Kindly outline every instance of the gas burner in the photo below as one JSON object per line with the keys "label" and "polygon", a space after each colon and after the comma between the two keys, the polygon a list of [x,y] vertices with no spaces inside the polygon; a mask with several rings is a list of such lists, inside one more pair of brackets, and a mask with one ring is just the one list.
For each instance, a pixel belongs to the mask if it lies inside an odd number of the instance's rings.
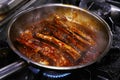
{"label": "gas burner", "polygon": [[83,80],[91,80],[91,71],[86,69],[81,69],[80,71],[80,69],[73,71],[55,71],[51,70],[41,69],[30,66],[27,68],[33,73],[37,76],[34,77],[37,78],[37,80],[39,80],[39,79],[42,80],[75,80],[77,78]]}
{"label": "gas burner", "polygon": [[[53,70],[49,71],[49,70],[46,71],[35,68],[31,66],[29,66],[29,69],[35,74],[39,74],[39,75],[44,77],[42,78],[46,78],[55,79],[60,79],[65,78],[71,75],[71,73],[69,72],[63,72],[51,71]],[[46,79],[44,79],[44,80],[45,80]]]}
{"label": "gas burner", "polygon": [[56,78],[57,79],[66,77],[70,75],[72,73],[60,73],[52,71],[47,71],[42,73],[44,74],[43,75],[46,77],[54,79]]}

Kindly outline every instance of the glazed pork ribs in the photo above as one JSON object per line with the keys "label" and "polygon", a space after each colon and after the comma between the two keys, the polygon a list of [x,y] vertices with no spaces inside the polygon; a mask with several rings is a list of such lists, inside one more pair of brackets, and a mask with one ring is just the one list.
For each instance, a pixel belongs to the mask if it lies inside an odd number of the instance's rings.
{"label": "glazed pork ribs", "polygon": [[[27,47],[32,49],[33,50],[35,54],[40,54],[46,58],[47,59],[42,61],[48,61],[46,62],[47,64],[45,65],[58,66],[70,66],[75,65],[75,62],[79,60],[82,56],[90,47],[95,45],[95,38],[94,34],[91,30],[87,29],[80,25],[74,22],[71,22],[67,20],[67,19],[63,17],[64,18],[56,17],[56,16],[51,20],[47,19],[41,20],[42,21],[36,23],[22,33],[20,35],[16,40],[21,44]],[[40,62],[44,64],[40,59],[39,63]],[[50,62],[51,60],[52,62],[52,63]]]}

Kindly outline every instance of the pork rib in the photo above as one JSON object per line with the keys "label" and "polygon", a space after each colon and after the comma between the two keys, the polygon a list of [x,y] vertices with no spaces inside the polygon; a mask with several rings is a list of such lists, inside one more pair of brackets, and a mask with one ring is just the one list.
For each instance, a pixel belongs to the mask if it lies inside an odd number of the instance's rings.
{"label": "pork rib", "polygon": [[72,65],[70,61],[68,60],[70,59],[66,59],[62,54],[63,53],[59,51],[59,50],[48,44],[40,41],[33,38],[28,39],[27,37],[27,39],[23,37],[26,36],[31,36],[27,34],[27,35],[23,33],[21,34],[23,35],[16,39],[19,43],[20,43],[34,50],[34,51],[37,55],[39,53],[45,56],[46,56],[55,62],[55,66],[67,66]]}
{"label": "pork rib", "polygon": [[44,35],[39,33],[36,33],[36,36],[39,38],[46,40],[50,42],[52,42],[57,45],[63,50],[64,50],[70,54],[73,58],[76,62],[81,56],[80,53],[79,53],[74,49],[70,46],[55,38],[51,36]]}
{"label": "pork rib", "polygon": [[[73,35],[82,42],[85,43],[86,43],[92,46],[93,44],[94,46],[95,42],[93,38],[95,38],[90,36],[94,36],[94,33],[92,32],[93,31],[86,28],[83,26],[81,26],[81,25],[74,22],[68,21],[67,18],[63,17],[65,19],[60,18],[62,17],[55,16],[54,21],[55,21],[55,25],[56,24],[62,25],[62,27],[69,31],[71,34],[72,32],[72,36]],[[87,35],[87,33],[88,33],[88,34]]]}

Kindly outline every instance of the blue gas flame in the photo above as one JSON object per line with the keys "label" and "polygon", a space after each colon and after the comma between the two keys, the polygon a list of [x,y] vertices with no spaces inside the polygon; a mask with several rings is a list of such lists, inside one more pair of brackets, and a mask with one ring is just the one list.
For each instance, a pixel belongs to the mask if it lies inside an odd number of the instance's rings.
{"label": "blue gas flame", "polygon": [[62,78],[67,76],[71,74],[72,73],[57,73],[59,74],[55,73],[56,74],[48,73],[44,72],[43,75],[50,78]]}

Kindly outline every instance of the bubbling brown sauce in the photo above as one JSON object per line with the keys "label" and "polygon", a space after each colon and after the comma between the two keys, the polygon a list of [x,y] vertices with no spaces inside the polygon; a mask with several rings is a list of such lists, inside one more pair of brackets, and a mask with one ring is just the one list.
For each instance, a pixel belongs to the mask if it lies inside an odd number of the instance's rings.
{"label": "bubbling brown sauce", "polygon": [[86,27],[80,24],[70,21],[65,17],[63,16],[64,17],[55,16],[54,18],[49,20],[49,19],[40,20],[40,21],[35,23],[32,25],[30,25],[30,27],[19,35],[16,39],[18,45],[17,47],[22,54],[23,54],[30,59],[41,64],[53,66],[60,66],[58,67],[65,66],[72,66],[89,63],[90,62],[94,60],[99,56],[100,56],[102,50],[104,50],[100,48],[103,47],[106,45],[106,41],[104,38],[104,33],[103,35],[101,31],[92,30],[88,27]]}

